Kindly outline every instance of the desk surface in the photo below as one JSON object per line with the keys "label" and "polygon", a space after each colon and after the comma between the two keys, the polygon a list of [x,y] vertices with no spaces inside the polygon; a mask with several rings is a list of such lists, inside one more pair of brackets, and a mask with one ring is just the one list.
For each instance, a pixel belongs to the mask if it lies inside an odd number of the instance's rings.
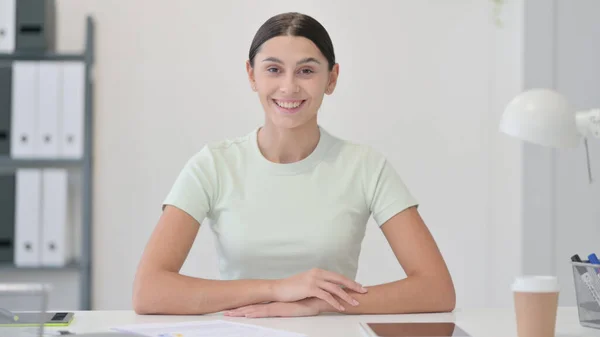
{"label": "desk surface", "polygon": [[[358,326],[358,322],[455,322],[474,337],[516,337],[516,325],[513,309],[470,309],[468,310],[457,310],[453,313],[435,314],[397,315],[351,315],[333,314],[321,315],[313,317],[251,319],[226,317],[221,314],[215,314],[199,316],[165,316],[137,315],[131,311],[84,311],[76,312],[74,320],[68,328],[63,328],[75,333],[96,332],[105,332],[116,326],[141,323],[162,323],[219,319],[240,322],[306,334],[311,337],[323,336],[332,337],[340,336],[349,337],[362,337],[361,332]],[[584,327],[579,324],[577,309],[573,307],[561,307],[558,311],[556,331],[558,336],[575,336],[579,337],[590,336],[600,336],[600,330]]]}

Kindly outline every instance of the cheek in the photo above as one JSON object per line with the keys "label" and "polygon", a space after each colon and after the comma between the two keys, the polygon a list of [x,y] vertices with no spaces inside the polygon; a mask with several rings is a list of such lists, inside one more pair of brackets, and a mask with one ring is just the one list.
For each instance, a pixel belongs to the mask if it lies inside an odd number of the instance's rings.
{"label": "cheek", "polygon": [[313,101],[313,103],[317,103],[321,102],[324,96],[325,92],[325,87],[324,87],[319,83],[319,84],[314,86],[310,88],[305,88],[307,89],[306,91],[309,95],[311,97],[311,101]]}
{"label": "cheek", "polygon": [[311,96],[316,98],[318,97],[319,99],[323,97],[327,88],[328,83],[325,79],[319,78],[321,79],[316,80],[313,82],[307,84],[306,91],[310,92]]}
{"label": "cheek", "polygon": [[262,96],[269,96],[273,95],[273,93],[277,91],[278,87],[277,84],[272,81],[266,80],[262,80],[264,81],[257,82],[257,92]]}

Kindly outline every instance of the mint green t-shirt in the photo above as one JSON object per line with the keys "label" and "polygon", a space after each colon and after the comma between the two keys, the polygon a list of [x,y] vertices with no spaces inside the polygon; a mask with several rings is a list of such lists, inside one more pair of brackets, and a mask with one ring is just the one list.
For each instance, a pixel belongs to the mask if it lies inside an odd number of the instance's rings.
{"label": "mint green t-shirt", "polygon": [[278,279],[288,277],[315,268],[325,269],[355,279],[361,247],[368,219],[372,215],[379,227],[396,214],[418,204],[397,173],[384,156],[369,146],[352,143],[335,137],[320,126],[320,139],[314,151],[302,161],[286,164],[271,162],[262,155],[257,142],[258,127],[245,136],[206,145],[185,164],[162,205],[172,205],[188,213],[200,223],[207,220],[215,236],[221,276],[223,280],[244,279]]}

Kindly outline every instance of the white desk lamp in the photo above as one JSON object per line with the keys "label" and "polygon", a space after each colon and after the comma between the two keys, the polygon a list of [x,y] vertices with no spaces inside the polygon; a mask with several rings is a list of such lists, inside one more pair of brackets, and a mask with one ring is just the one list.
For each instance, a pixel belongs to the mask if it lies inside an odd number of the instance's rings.
{"label": "white desk lamp", "polygon": [[600,109],[596,109],[581,111],[574,111],[569,105],[565,97],[555,91],[548,89],[531,89],[516,96],[506,107],[500,123],[500,131],[512,136],[528,142],[548,147],[559,148],[569,148],[577,146],[583,136],[586,149],[589,179],[592,181],[587,140],[590,135],[600,138]]}

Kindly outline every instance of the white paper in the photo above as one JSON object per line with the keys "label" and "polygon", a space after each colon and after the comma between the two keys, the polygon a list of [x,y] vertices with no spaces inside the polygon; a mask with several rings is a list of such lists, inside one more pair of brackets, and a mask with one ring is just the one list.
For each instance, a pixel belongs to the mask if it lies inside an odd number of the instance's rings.
{"label": "white paper", "polygon": [[137,334],[152,337],[212,337],[216,336],[223,337],[306,337],[306,335],[268,328],[255,325],[246,324],[219,320],[213,320],[211,321],[202,321],[186,322],[170,324],[157,323],[147,324],[139,324],[116,327],[111,329],[116,331]]}

